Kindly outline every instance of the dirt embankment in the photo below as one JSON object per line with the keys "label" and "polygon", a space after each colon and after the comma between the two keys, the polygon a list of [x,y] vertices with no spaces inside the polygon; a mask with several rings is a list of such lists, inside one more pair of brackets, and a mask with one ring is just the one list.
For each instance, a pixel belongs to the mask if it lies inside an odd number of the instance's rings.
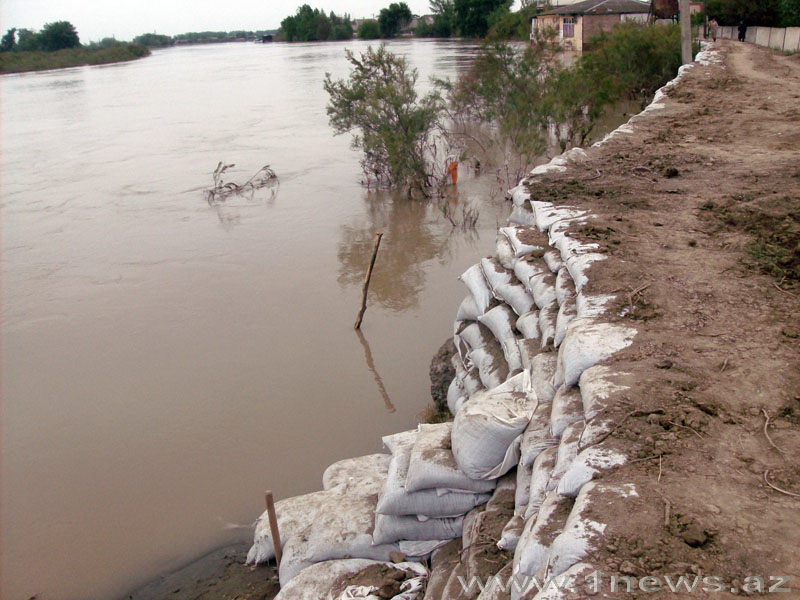
{"label": "dirt embankment", "polygon": [[[639,329],[633,345],[616,358],[615,368],[635,374],[637,385],[610,416],[618,425],[610,438],[634,460],[611,475],[611,480],[635,483],[641,495],[636,514],[602,515],[609,536],[595,561],[607,573],[635,576],[695,573],[724,580],[724,592],[706,594],[698,589],[691,597],[741,597],[743,590],[758,591],[758,577],[764,578],[764,591],[779,583],[777,576],[792,578],[781,587],[800,597],[800,388],[800,55],[785,56],[749,44],[718,42],[725,63],[694,68],[670,93],[666,108],[637,119],[633,135],[621,135],[590,151],[589,161],[531,186],[532,198],[589,209],[598,218],[581,232],[610,255],[590,270],[590,292],[618,294],[617,319]],[[638,593],[647,598],[676,598],[676,593]]]}

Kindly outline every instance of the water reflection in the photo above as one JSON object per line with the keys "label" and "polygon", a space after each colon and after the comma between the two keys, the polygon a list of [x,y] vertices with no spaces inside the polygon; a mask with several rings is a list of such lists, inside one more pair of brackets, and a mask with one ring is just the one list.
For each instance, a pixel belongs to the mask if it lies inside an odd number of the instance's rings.
{"label": "water reflection", "polygon": [[361,329],[356,329],[356,334],[364,350],[366,363],[368,368],[373,375],[379,391],[388,412],[392,413],[396,412],[396,408],[390,398],[380,375],[376,368],[370,346]]}
{"label": "water reflection", "polygon": [[338,252],[339,268],[338,283],[343,287],[361,285],[370,258],[375,231],[385,231],[382,248],[377,259],[370,287],[370,299],[393,311],[403,311],[417,306],[420,292],[424,289],[426,273],[423,263],[435,259],[442,263],[447,259],[451,238],[450,233],[452,228],[438,219],[436,206],[432,202],[412,200],[385,192],[372,192],[367,195],[367,209],[362,222],[342,226]]}

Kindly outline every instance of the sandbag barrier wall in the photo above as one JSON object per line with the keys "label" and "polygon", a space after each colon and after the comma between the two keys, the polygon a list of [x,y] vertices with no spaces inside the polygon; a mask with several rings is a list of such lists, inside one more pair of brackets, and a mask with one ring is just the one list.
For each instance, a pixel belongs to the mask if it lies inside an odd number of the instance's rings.
{"label": "sandbag barrier wall", "polygon": [[[603,473],[627,460],[606,436],[613,425],[603,418],[605,407],[617,401],[633,383],[630,376],[599,363],[631,343],[636,330],[608,322],[614,296],[592,293],[590,265],[605,258],[596,245],[580,240],[580,229],[593,221],[593,215],[573,207],[559,207],[530,197],[538,175],[567,169],[570,162],[584,160],[586,152],[576,148],[535,169],[511,193],[513,205],[508,227],[499,229],[494,256],[484,258],[460,276],[469,293],[459,307],[454,329],[456,375],[448,391],[448,404],[455,416],[453,423],[428,425],[382,438],[390,454],[376,454],[339,461],[328,468],[322,478],[323,490],[279,501],[276,507],[285,550],[279,571],[282,589],[276,600],[366,598],[379,589],[397,600],[500,600],[556,600],[569,594],[552,587],[540,592],[537,584],[557,575],[568,579],[567,588],[578,586],[598,567],[585,561],[591,549],[602,543],[607,524],[597,520],[607,504],[618,507],[638,495],[632,485],[610,485],[602,480]],[[684,65],[674,80],[658,91],[651,105],[593,146],[601,146],[616,136],[634,133],[636,121],[661,108],[669,91],[693,65]],[[275,557],[266,511],[259,519],[247,563],[260,563]],[[511,557],[504,564],[480,558],[487,540]],[[695,59],[699,65],[720,61],[720,56],[706,47]],[[473,578],[499,577],[481,591]],[[431,572],[419,563],[430,558]],[[490,524],[500,518],[502,530]],[[516,579],[509,591],[508,577]]]}
{"label": "sandbag barrier wall", "polygon": [[[800,51],[800,27],[776,28],[754,26],[748,27],[745,36],[745,41],[747,42],[785,52],[796,52]],[[738,27],[734,26],[724,26],[718,28],[718,37],[722,39],[727,39],[738,40]]]}

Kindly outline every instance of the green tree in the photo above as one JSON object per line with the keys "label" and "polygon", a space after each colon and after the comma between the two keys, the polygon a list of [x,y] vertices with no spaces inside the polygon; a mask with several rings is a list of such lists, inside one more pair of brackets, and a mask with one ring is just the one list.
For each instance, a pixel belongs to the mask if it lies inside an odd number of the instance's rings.
{"label": "green tree", "polygon": [[363,150],[362,166],[366,172],[377,175],[387,185],[406,188],[410,194],[414,189],[426,192],[431,177],[425,155],[430,147],[430,137],[439,123],[442,102],[440,96],[433,91],[420,99],[416,91],[417,70],[410,68],[406,60],[393,54],[383,44],[375,51],[371,46],[358,57],[348,50],[344,51],[352,67],[348,80],[334,80],[326,73],[324,87],[330,99],[327,109],[330,123],[336,134],[353,132],[353,147]]}
{"label": "green tree", "polygon": [[78,34],[73,25],[67,21],[59,21],[57,22],[49,23],[45,25],[39,35],[41,48],[46,51],[54,51],[81,46]]}
{"label": "green tree", "polygon": [[381,36],[380,27],[377,20],[369,19],[371,20],[366,20],[361,23],[358,30],[358,38],[368,40],[379,39]]}
{"label": "green tree", "polygon": [[140,44],[149,47],[164,47],[171,46],[174,42],[171,36],[150,33],[146,33],[135,37],[132,43]]}
{"label": "green tree", "polygon": [[485,37],[489,29],[491,22],[499,18],[495,13],[508,12],[513,0],[454,0],[454,4],[457,27],[461,35],[467,37]]}
{"label": "green tree", "polygon": [[780,25],[783,27],[796,27],[800,26],[800,0],[781,0],[780,5]]}
{"label": "green tree", "polygon": [[23,51],[36,51],[42,49],[40,35],[31,30],[23,28],[18,30],[17,35],[17,41],[16,50]]}
{"label": "green tree", "polygon": [[286,41],[314,41],[336,39],[352,39],[352,28],[349,17],[339,17],[332,12],[328,15],[318,9],[312,9],[307,3],[298,8],[295,15],[287,17],[281,22],[281,34]]}
{"label": "green tree", "polygon": [[780,20],[781,8],[781,0],[707,0],[705,9],[709,19],[714,18],[722,25],[736,25],[743,21],[748,25],[757,26],[777,26]]}
{"label": "green tree", "polygon": [[430,0],[430,9],[434,16],[434,20],[432,24],[421,23],[415,32],[418,37],[451,37],[455,32],[455,26],[456,20],[454,2],[453,0]]}
{"label": "green tree", "polygon": [[3,36],[0,40],[0,52],[6,52],[14,50],[16,43],[16,28],[10,28]]}
{"label": "green tree", "polygon": [[392,38],[406,25],[411,22],[413,16],[408,5],[404,2],[392,3],[386,8],[381,9],[378,20],[382,36],[386,38]]}

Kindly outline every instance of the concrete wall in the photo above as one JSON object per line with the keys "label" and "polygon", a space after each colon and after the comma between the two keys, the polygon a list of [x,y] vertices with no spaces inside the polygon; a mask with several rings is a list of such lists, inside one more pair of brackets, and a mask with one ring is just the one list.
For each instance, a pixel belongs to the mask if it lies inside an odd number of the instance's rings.
{"label": "concrete wall", "polygon": [[[750,43],[772,48],[779,51],[794,52],[800,51],[800,27],[780,28],[758,27],[748,27],[746,35],[746,41]],[[718,38],[727,39],[738,39],[738,28],[735,26],[726,26],[718,28]]]}

